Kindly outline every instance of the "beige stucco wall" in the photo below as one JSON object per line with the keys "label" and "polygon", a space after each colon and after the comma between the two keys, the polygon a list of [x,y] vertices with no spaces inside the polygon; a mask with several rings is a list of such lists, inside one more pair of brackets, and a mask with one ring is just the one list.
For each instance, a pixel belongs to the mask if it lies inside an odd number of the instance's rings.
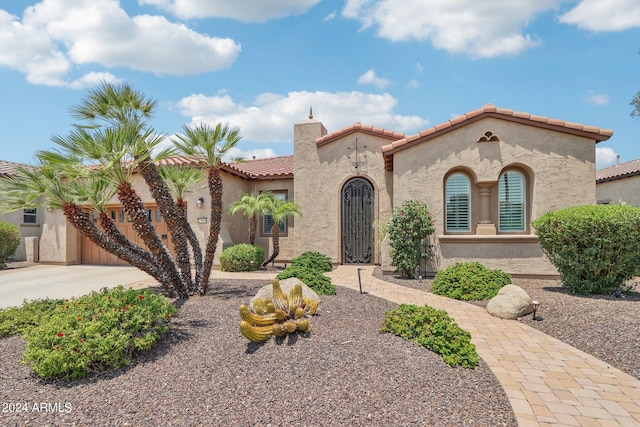
{"label": "beige stucco wall", "polygon": [[[308,121],[294,126],[294,152],[295,200],[302,207],[303,216],[296,221],[295,255],[308,250],[318,251],[327,255],[335,262],[342,262],[341,235],[341,192],[343,187],[351,178],[358,177],[364,178],[372,183],[375,193],[374,221],[387,221],[391,214],[391,195],[392,191],[391,174],[385,170],[381,147],[389,143],[389,140],[361,132],[350,133],[339,139],[318,147],[314,141],[326,133],[324,126],[320,122]],[[356,137],[358,141],[358,169],[356,163],[355,147]],[[379,258],[376,254],[375,262],[379,262]]]}
{"label": "beige stucco wall", "polygon": [[596,184],[596,197],[597,203],[617,204],[623,202],[629,205],[640,206],[640,175],[637,175],[600,183]]}
{"label": "beige stucco wall", "polygon": [[[595,141],[567,134],[493,118],[485,118],[398,152],[394,155],[394,206],[399,206],[404,200],[417,199],[426,203],[434,216],[436,229],[435,252],[437,256],[431,268],[442,269],[456,261],[477,260],[492,268],[500,268],[513,274],[557,274],[556,270],[543,256],[535,239],[535,231],[530,229],[523,234],[534,236],[528,239],[512,239],[501,235],[493,236],[444,236],[444,179],[451,171],[461,169],[468,171],[472,181],[472,231],[480,219],[478,213],[478,182],[490,186],[491,221],[497,225],[497,182],[500,174],[505,168],[514,167],[522,171],[527,178],[527,222],[549,211],[575,205],[595,203]],[[501,141],[477,143],[478,138],[488,130],[499,136]]]}
{"label": "beige stucco wall", "polygon": [[18,261],[22,261],[26,260],[25,238],[30,237],[35,237],[39,239],[41,234],[41,224],[43,223],[45,214],[43,208],[39,208],[37,211],[37,224],[27,224],[23,223],[23,211],[22,209],[0,215],[0,221],[11,223],[20,229],[21,237],[19,245],[13,257],[14,260]]}
{"label": "beige stucco wall", "polygon": [[42,233],[39,250],[40,258],[40,262],[52,264],[62,264],[66,265],[79,264],[81,260],[80,253],[80,235],[78,231],[67,222],[61,210],[55,210],[51,212],[46,211],[46,220],[42,227]]}

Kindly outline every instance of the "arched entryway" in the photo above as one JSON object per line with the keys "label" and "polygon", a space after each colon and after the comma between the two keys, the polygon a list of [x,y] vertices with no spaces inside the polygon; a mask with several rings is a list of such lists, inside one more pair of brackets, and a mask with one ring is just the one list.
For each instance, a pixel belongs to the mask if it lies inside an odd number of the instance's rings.
{"label": "arched entryway", "polygon": [[372,185],[368,180],[361,178],[353,178],[344,185],[341,198],[342,264],[372,264],[374,260],[374,232],[373,228],[374,214],[374,199],[375,193]]}

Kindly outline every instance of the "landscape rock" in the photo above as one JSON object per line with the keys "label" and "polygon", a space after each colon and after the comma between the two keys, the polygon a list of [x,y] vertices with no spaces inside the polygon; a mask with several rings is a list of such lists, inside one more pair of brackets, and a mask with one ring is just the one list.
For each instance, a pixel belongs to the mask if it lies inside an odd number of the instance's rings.
{"label": "landscape rock", "polygon": [[[288,296],[291,289],[297,284],[301,284],[302,288],[302,294],[303,298],[307,297],[311,300],[317,300],[320,304],[320,299],[317,293],[299,279],[294,277],[285,279],[279,281],[282,290],[284,294]],[[253,304],[256,299],[271,298],[272,300],[273,296],[272,285],[266,285],[259,289],[255,296],[250,301],[251,307],[253,310]]]}
{"label": "landscape rock", "polygon": [[513,284],[509,284],[501,288],[497,295],[488,302],[486,310],[490,315],[504,319],[517,319],[533,312],[532,300],[528,294],[521,288]]}

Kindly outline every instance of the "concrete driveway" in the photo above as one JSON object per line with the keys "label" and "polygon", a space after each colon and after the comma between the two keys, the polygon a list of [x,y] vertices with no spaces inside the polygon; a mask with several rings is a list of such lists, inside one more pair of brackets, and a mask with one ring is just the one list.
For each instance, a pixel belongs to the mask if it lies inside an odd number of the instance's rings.
{"label": "concrete driveway", "polygon": [[87,294],[94,290],[99,290],[104,287],[114,287],[120,285],[125,287],[140,288],[154,285],[157,281],[147,274],[133,267],[123,266],[105,266],[83,265],[64,266],[44,265],[38,265],[29,267],[6,270],[0,270],[0,309],[12,306],[20,306],[24,300],[66,298],[75,297]]}

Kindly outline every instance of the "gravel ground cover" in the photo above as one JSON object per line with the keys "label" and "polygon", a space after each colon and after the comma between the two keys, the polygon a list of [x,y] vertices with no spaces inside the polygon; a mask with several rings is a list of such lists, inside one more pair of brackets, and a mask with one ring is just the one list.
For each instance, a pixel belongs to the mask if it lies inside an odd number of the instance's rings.
{"label": "gravel ground cover", "polygon": [[71,382],[39,380],[20,362],[25,345],[20,336],[0,339],[0,426],[36,426],[207,426],[218,425],[241,426],[414,426],[513,426],[517,424],[505,393],[490,369],[481,361],[475,369],[450,368],[436,354],[393,335],[378,333],[385,311],[396,307],[394,303],[339,287],[336,296],[324,296],[317,315],[311,319],[310,336],[268,341],[259,345],[248,342],[239,332],[238,306],[247,302],[266,281],[215,281],[212,294],[184,301],[168,335],[148,352],[136,357],[130,366],[113,371],[92,374],[86,379]]}
{"label": "gravel ground cover", "polygon": [[[519,320],[600,359],[633,376],[640,379],[640,291],[640,279],[633,279],[630,283],[634,291],[625,293],[622,298],[617,298],[613,295],[599,296],[586,296],[574,295],[562,287],[561,280],[547,280],[514,278],[512,283],[524,289],[532,298],[542,303],[536,315],[537,320],[533,320],[531,314]],[[421,281],[382,274],[378,268],[374,272],[374,276],[399,285],[430,291],[432,280],[426,279]],[[469,302],[485,308],[488,301]]]}

